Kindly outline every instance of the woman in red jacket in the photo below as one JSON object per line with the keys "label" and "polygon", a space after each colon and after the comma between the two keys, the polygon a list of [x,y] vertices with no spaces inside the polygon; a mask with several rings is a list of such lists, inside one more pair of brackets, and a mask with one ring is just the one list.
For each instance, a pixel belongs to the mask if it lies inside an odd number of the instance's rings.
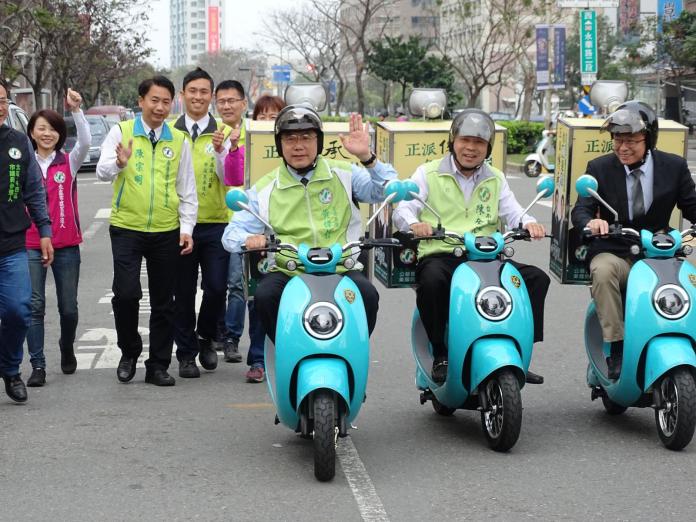
{"label": "woman in red jacket", "polygon": [[[80,263],[79,245],[82,241],[77,198],[77,172],[87,157],[91,143],[90,126],[80,108],[82,96],[68,88],[67,104],[73,115],[77,132],[77,142],[69,155],[62,151],[67,132],[65,121],[57,112],[47,109],[38,111],[32,115],[28,125],[28,132],[41,170],[46,191],[48,213],[52,223],[53,243],[55,254],[54,262],[51,266],[55,282],[60,320],[60,338],[58,343],[61,351],[61,368],[64,374],[73,374],[77,366],[73,345],[78,321],[77,297]],[[42,265],[38,231],[33,224],[26,235],[32,289],[31,306],[31,321],[27,336],[27,343],[33,371],[26,386],[43,386],[46,381],[44,346],[45,287],[47,268]]]}

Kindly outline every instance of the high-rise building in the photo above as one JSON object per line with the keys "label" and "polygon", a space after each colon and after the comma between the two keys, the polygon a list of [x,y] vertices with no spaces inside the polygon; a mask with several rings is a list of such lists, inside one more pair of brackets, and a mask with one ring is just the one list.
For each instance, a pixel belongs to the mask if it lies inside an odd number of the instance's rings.
{"label": "high-rise building", "polygon": [[170,32],[171,64],[172,68],[193,64],[201,54],[216,52],[220,50],[223,31],[223,6],[224,0],[171,0],[170,9]]}

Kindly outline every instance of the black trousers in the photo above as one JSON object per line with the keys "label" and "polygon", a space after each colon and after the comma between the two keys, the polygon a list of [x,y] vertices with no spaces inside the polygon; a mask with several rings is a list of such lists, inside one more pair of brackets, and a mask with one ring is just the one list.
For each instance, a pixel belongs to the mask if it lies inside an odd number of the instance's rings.
{"label": "black trousers", "polygon": [[114,294],[112,302],[118,345],[125,357],[138,358],[142,351],[142,338],[138,332],[139,312],[139,304],[142,294],[140,279],[141,262],[144,256],[146,262],[151,313],[149,324],[149,358],[145,363],[147,370],[167,369],[170,363],[173,345],[173,294],[178,257],[180,252],[179,241],[179,230],[153,233],[135,231],[113,226],[109,230],[111,239],[114,273],[112,289]]}
{"label": "black trousers", "polygon": [[[176,355],[178,360],[183,361],[194,359],[199,351],[196,333],[204,339],[214,339],[217,335],[218,323],[223,319],[226,305],[227,277],[229,262],[229,254],[222,246],[221,240],[226,225],[222,223],[204,223],[195,225],[193,233],[194,248],[191,254],[178,257],[178,270],[175,288],[175,313],[174,330],[177,349]],[[195,301],[197,289],[199,266],[201,270],[201,286],[203,294],[197,321],[196,316]]]}
{"label": "black trousers", "polygon": [[[272,272],[265,275],[259,282],[254,296],[256,312],[261,321],[265,331],[270,339],[275,343],[275,336],[279,305],[284,288],[291,278],[282,272]],[[376,322],[379,299],[379,295],[373,284],[360,271],[352,270],[347,272],[345,276],[350,277],[359,289],[365,306],[369,333],[373,332]]]}
{"label": "black trousers", "polygon": [[[457,267],[467,259],[449,256],[435,256],[427,257],[419,261],[416,269],[417,295],[417,304],[420,316],[433,348],[435,356],[446,356],[445,330],[449,316],[449,307],[450,287],[453,274]],[[524,281],[529,293],[532,309],[534,324],[534,342],[541,342],[543,338],[544,304],[550,281],[549,276],[537,267],[530,265],[526,265],[512,261],[506,261],[517,268]]]}

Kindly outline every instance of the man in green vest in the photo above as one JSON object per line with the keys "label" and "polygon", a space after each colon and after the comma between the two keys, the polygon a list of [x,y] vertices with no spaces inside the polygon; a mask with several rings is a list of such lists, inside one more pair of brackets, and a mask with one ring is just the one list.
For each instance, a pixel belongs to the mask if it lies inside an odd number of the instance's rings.
{"label": "man in green vest", "polygon": [[112,128],[103,143],[96,173],[99,180],[112,181],[114,189],[109,230],[111,239],[114,268],[112,304],[119,348],[123,353],[117,369],[117,379],[122,382],[129,382],[135,374],[137,360],[144,346],[138,330],[139,302],[142,297],[140,273],[143,256],[146,260],[151,311],[149,326],[149,358],[145,361],[146,371],[145,381],[160,386],[172,386],[176,382],[167,371],[171,360],[174,332],[173,317],[174,311],[173,294],[177,270],[176,257],[191,254],[193,246],[192,233],[196,220],[198,203],[189,142],[185,134],[166,123],[175,92],[173,83],[162,75],[140,82],[138,89],[141,114],[133,120],[121,122]]}
{"label": "man in green vest", "polygon": [[[229,143],[223,144],[231,129],[218,123],[208,111],[213,97],[214,82],[211,76],[199,67],[185,75],[181,95],[186,113],[176,121],[174,127],[186,135],[191,143],[193,167],[196,180],[198,203],[197,222],[193,231],[194,247],[190,255],[179,257],[177,279],[175,290],[175,340],[177,347],[176,355],[179,362],[179,376],[183,378],[200,378],[200,371],[195,361],[197,354],[204,369],[211,371],[217,367],[217,354],[212,344],[217,334],[218,322],[224,314],[228,272],[229,255],[222,246],[221,239],[228,220],[228,211],[225,204],[224,163]],[[195,302],[200,266],[203,294],[197,321]]]}
{"label": "man in green vest", "polygon": [[[411,178],[419,187],[421,196],[441,217],[443,229],[459,233],[471,232],[477,235],[489,235],[497,230],[500,219],[510,228],[516,228],[520,222],[534,240],[545,236],[544,227],[523,211],[510,189],[503,173],[485,162],[492,152],[495,135],[495,124],[488,114],[476,109],[465,109],[453,120],[448,139],[449,152],[444,158],[420,165]],[[449,314],[449,300],[451,279],[456,267],[467,259],[454,257],[451,246],[439,239],[419,242],[418,253],[419,261],[416,270],[417,304],[422,321],[432,346],[434,359],[432,377],[435,382],[443,383],[447,374],[447,347],[445,341],[445,330]],[[437,216],[418,200],[398,204],[393,216],[394,224],[400,231],[411,232],[417,237],[431,236],[437,224]],[[509,261],[520,271],[530,295],[534,321],[534,342],[543,341],[543,318],[544,302],[550,281],[549,277],[537,267]],[[543,377],[528,371],[527,382],[537,384],[543,383]]]}
{"label": "man in green vest", "polygon": [[[384,201],[384,184],[397,177],[392,165],[380,163],[371,149],[367,123],[363,126],[361,115],[351,114],[350,133],[341,137],[342,146],[359,160],[363,166],[327,159],[322,156],[324,136],[320,117],[313,109],[302,105],[289,105],[278,114],[274,130],[276,147],[283,161],[281,165],[261,178],[248,192],[250,207],[271,225],[277,239],[284,243],[330,246],[335,243],[344,244],[358,239],[363,232],[360,211],[354,200],[371,203]],[[259,281],[255,295],[256,309],[268,337],[274,341],[279,303],[284,288],[294,273],[286,269],[287,257],[275,254],[275,267]],[[259,249],[265,245],[264,225],[248,211],[236,212],[223,237],[223,243],[228,252],[239,252],[242,246],[251,249]],[[373,331],[376,321],[379,297],[375,288],[359,269],[347,270],[339,263],[339,272],[352,279],[359,289],[365,304],[369,333]]]}

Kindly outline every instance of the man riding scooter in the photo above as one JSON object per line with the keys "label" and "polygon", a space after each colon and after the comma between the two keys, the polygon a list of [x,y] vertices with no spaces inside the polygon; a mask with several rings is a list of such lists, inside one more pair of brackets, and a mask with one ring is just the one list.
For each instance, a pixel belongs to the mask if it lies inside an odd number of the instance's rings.
{"label": "man riding scooter", "polygon": [[[488,114],[476,109],[467,109],[458,114],[452,123],[448,141],[449,152],[441,160],[426,163],[417,168],[411,179],[419,186],[419,196],[440,216],[443,229],[461,234],[467,232],[484,236],[496,232],[500,218],[511,228],[519,227],[520,222],[534,240],[545,237],[545,229],[530,216],[525,215],[506,181],[503,173],[485,162],[492,152],[495,135],[495,124]],[[433,349],[432,380],[443,384],[447,375],[448,348],[445,342],[445,332],[449,315],[450,287],[454,271],[467,258],[451,256],[452,246],[448,247],[444,240],[432,239],[419,242],[416,274],[418,311]],[[415,237],[430,237],[438,223],[437,216],[418,199],[399,203],[393,217],[395,224],[401,232],[411,231]],[[534,317],[534,342],[543,341],[543,311],[550,280],[546,274],[536,267],[509,261],[518,269],[528,289]],[[526,381],[533,384],[543,384],[543,377],[527,371]]]}
{"label": "man riding scooter", "polygon": [[[384,201],[384,186],[388,181],[396,178],[396,171],[390,165],[379,162],[370,148],[370,138],[367,125],[363,126],[362,117],[356,114],[351,115],[349,135],[341,136],[342,144],[346,151],[357,157],[363,167],[323,158],[323,135],[321,119],[315,111],[302,105],[291,105],[282,110],[277,117],[274,130],[276,147],[284,163],[262,178],[248,191],[249,207],[271,225],[276,238],[284,243],[317,245],[341,244],[358,239],[362,231],[360,211],[354,200],[372,203]],[[255,294],[256,308],[268,337],[275,343],[276,323],[281,295],[293,272],[286,269],[287,257],[275,255],[275,268],[260,280]],[[243,244],[249,250],[265,248],[264,224],[244,210],[235,214],[223,237],[223,244],[229,252],[239,252]],[[339,271],[352,279],[358,287],[365,304],[370,334],[375,327],[379,297],[376,289],[360,270],[347,271],[341,266]]]}
{"label": "man riding scooter", "polygon": [[[684,218],[696,223],[696,189],[685,159],[676,155],[656,150],[658,135],[658,119],[652,108],[643,102],[629,101],[620,106],[602,125],[600,132],[610,132],[615,151],[588,162],[586,172],[598,179],[598,195],[619,212],[616,222],[610,211],[593,197],[579,197],[571,213],[572,225],[577,229],[589,228],[593,235],[607,235],[610,231],[609,221],[618,226],[654,232],[670,229],[669,220],[675,205],[681,210]],[[637,257],[630,250],[631,243],[620,238],[597,238],[590,243],[587,256],[592,280],[591,290],[605,343],[611,343],[610,356],[607,360],[609,379],[618,379],[621,371],[624,333],[623,298],[630,270]]]}

